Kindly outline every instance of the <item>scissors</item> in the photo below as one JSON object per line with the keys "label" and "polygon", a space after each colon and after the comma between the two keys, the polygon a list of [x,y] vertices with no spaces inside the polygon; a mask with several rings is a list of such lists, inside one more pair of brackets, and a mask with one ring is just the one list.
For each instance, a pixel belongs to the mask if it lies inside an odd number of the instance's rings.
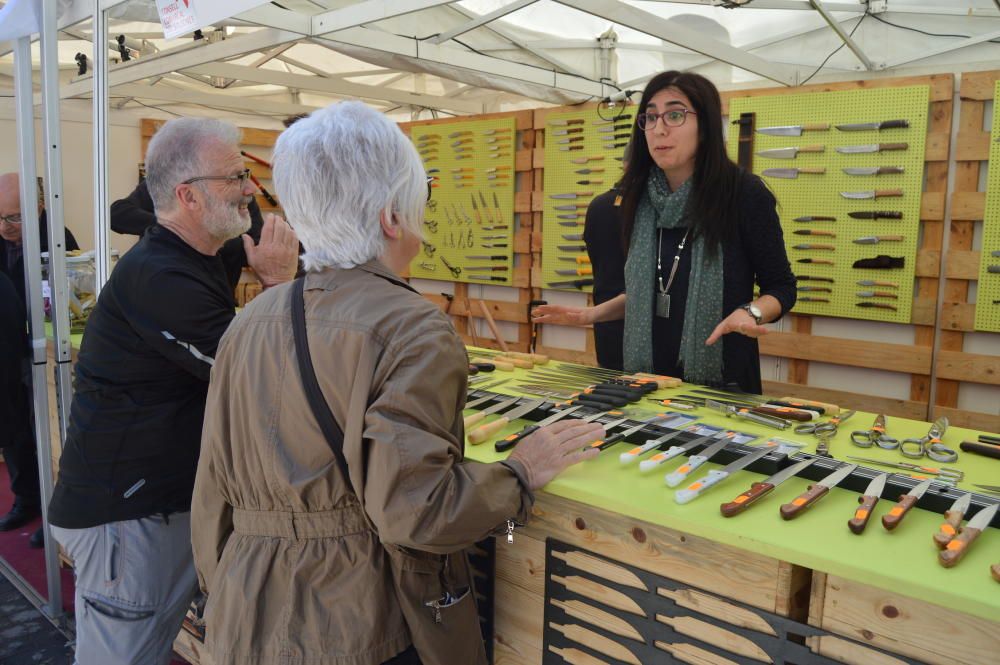
{"label": "scissors", "polygon": [[870,430],[859,430],[851,432],[851,439],[854,444],[860,447],[867,448],[875,445],[883,449],[891,450],[898,448],[900,444],[897,439],[890,437],[886,434],[886,418],[884,414],[878,414]]}
{"label": "scissors", "polygon": [[941,440],[949,424],[947,417],[941,417],[932,424],[926,436],[918,439],[912,438],[904,439],[900,444],[900,452],[903,456],[916,459],[926,456],[937,462],[955,462],[958,458],[958,453],[944,445]]}
{"label": "scissors", "polygon": [[794,430],[797,434],[811,434],[815,436],[819,439],[817,446],[817,454],[823,456],[828,456],[829,452],[829,440],[835,436],[838,430],[840,423],[844,422],[855,414],[855,410],[850,410],[821,423],[807,423],[796,426]]}

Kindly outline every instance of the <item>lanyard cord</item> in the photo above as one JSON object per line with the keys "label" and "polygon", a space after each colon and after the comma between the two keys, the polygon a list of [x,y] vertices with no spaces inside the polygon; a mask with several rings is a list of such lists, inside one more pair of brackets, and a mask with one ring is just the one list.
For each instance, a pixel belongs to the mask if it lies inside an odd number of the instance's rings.
{"label": "lanyard cord", "polygon": [[664,286],[662,279],[661,259],[662,249],[662,228],[659,232],[657,258],[657,278],[659,293],[664,294],[668,292],[673,281],[677,270],[681,254],[684,248],[690,232],[690,226],[685,233],[677,248],[673,261],[666,285]]}

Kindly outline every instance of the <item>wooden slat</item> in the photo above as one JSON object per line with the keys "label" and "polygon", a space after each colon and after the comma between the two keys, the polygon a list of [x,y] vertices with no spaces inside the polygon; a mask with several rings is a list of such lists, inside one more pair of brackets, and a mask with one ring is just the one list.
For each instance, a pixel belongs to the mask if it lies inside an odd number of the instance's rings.
{"label": "wooden slat", "polygon": [[979,272],[981,257],[981,252],[973,250],[963,250],[955,249],[948,252],[945,257],[945,276],[950,279],[969,280],[977,280]]}
{"label": "wooden slat", "polygon": [[[484,300],[492,315],[495,320],[523,323],[528,321],[526,308],[516,302]],[[481,312],[479,308],[479,299],[468,300],[455,297],[447,313],[452,316],[468,317],[471,313],[474,318],[481,318]],[[425,293],[424,297],[441,307],[447,305],[448,299],[442,295]]]}
{"label": "wooden slat", "polygon": [[911,315],[911,323],[921,326],[931,328],[931,336],[929,344],[918,344],[918,346],[932,346],[933,340],[933,327],[936,321],[936,299],[932,298],[915,298],[912,306]]}
{"label": "wooden slat", "polygon": [[807,360],[813,360],[836,364],[918,374],[930,374],[931,362],[931,351],[927,348],[918,348],[908,345],[861,341],[795,333],[773,332],[759,339],[761,353],[766,355]]}
{"label": "wooden slat", "polygon": [[960,85],[960,96],[963,101],[967,100],[992,101],[994,97],[995,83],[997,79],[1000,79],[1000,70],[993,71],[973,72],[964,73],[961,78]]}
{"label": "wooden slat", "polygon": [[921,250],[917,253],[915,269],[915,276],[920,277],[938,277],[940,272],[940,249],[932,250]]}
{"label": "wooden slat", "polygon": [[975,330],[975,304],[963,303],[943,303],[940,323],[941,329],[967,332],[971,332]]}
{"label": "wooden slat", "polygon": [[470,121],[507,119],[511,117],[515,118],[515,129],[519,131],[531,129],[533,125],[532,121],[533,111],[529,109],[519,111],[478,114],[474,116],[467,116],[448,118],[440,118],[399,123],[400,128],[408,134],[415,127],[445,125]]}
{"label": "wooden slat", "polygon": [[1000,385],[1000,356],[970,353],[961,351],[941,349],[937,355],[936,373],[939,378],[993,385]]}
{"label": "wooden slat", "polygon": [[949,160],[950,140],[950,132],[932,132],[928,133],[925,146],[925,161],[930,162],[942,161],[945,162]]}
{"label": "wooden slat", "polygon": [[560,361],[571,362],[591,366],[597,366],[596,354],[591,352],[566,349],[555,347],[544,346],[539,344],[537,352],[541,354],[547,355],[552,359]]}
{"label": "wooden slat", "polygon": [[968,191],[955,191],[952,196],[952,204],[951,215],[953,220],[961,220],[976,221],[981,220],[985,217],[986,197],[986,192]]}
{"label": "wooden slat", "polygon": [[[808,361],[796,359],[792,359],[789,364],[788,377],[790,382],[798,384],[804,384],[808,383]],[[792,314],[792,330],[797,333],[804,334],[811,334],[812,330],[812,317]]]}
{"label": "wooden slat", "polygon": [[949,407],[935,406],[932,418],[947,416],[951,425],[993,433],[1000,433],[1000,415],[988,414]]}
{"label": "wooden slat", "polygon": [[528,191],[520,191],[515,192],[514,201],[514,213],[528,213],[532,212],[532,192]]}
{"label": "wooden slat", "polygon": [[923,220],[935,220],[940,221],[944,219],[945,205],[945,192],[941,191],[935,192],[923,192],[921,200],[921,207],[920,218]]}
{"label": "wooden slat", "polygon": [[766,394],[777,397],[792,396],[837,404],[843,408],[851,408],[918,420],[925,420],[927,416],[927,402],[882,397],[878,396],[811,386],[802,386],[785,382],[763,381],[763,388]]}
{"label": "wooden slat", "polygon": [[985,161],[989,159],[990,143],[990,133],[981,131],[975,132],[967,132],[958,133],[956,144],[956,160],[961,161]]}

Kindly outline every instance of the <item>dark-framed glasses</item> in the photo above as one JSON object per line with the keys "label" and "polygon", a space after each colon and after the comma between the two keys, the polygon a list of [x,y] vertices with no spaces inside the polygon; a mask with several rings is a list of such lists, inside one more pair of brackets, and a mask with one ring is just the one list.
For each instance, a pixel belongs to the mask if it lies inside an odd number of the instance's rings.
{"label": "dark-framed glasses", "polygon": [[182,182],[181,184],[191,184],[200,181],[211,181],[213,180],[237,182],[242,188],[250,178],[252,172],[248,168],[243,170],[239,173],[234,175],[224,176],[203,176],[191,178]]}
{"label": "dark-framed glasses", "polygon": [[10,215],[0,215],[0,221],[13,225],[18,225],[22,224],[23,219],[21,214],[17,213]]}
{"label": "dark-framed glasses", "polygon": [[659,113],[648,111],[637,115],[637,124],[641,130],[650,130],[654,128],[658,119],[662,119],[666,126],[674,127],[678,127],[684,124],[688,114],[697,115],[697,112],[687,109],[682,108],[678,109],[672,109]]}

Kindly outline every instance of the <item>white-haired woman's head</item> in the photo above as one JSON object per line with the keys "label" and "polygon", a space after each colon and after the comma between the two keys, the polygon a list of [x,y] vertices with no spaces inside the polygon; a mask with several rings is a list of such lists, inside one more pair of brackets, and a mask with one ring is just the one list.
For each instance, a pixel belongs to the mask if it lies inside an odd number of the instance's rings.
{"label": "white-haired woman's head", "polygon": [[426,175],[416,150],[396,124],[377,111],[359,102],[341,102],[316,111],[287,129],[279,136],[273,155],[273,178],[278,197],[305,250],[302,259],[306,270],[319,270],[327,267],[350,268],[382,256],[387,246],[380,219],[394,216],[416,236],[420,235],[427,192]]}

